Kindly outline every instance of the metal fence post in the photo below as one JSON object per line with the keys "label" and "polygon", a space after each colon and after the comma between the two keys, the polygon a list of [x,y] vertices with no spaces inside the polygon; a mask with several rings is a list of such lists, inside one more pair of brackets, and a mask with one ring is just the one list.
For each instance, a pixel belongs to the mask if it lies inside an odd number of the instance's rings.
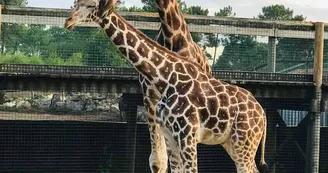
{"label": "metal fence post", "polygon": [[315,48],[314,57],[314,64],[313,77],[313,81],[315,85],[315,89],[311,107],[311,112],[309,122],[307,144],[308,145],[307,150],[307,173],[319,173],[319,163],[320,141],[320,119],[321,111],[320,107],[322,91],[321,88],[322,84],[323,66],[323,60],[324,38],[324,23],[318,21],[315,25],[315,41],[314,50]]}

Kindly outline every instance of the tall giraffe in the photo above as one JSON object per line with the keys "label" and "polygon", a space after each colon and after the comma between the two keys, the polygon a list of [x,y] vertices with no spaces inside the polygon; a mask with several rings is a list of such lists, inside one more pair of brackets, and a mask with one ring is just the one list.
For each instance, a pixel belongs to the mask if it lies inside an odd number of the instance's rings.
{"label": "tall giraffe", "polygon": [[[189,31],[188,27],[180,10],[178,2],[175,0],[156,0],[158,8],[158,12],[161,20],[161,27],[156,40],[158,42],[165,47],[171,50],[176,52],[180,55],[185,57],[189,57],[192,61],[201,65],[203,69],[209,74],[211,74],[211,69],[203,52],[199,46],[194,42]],[[150,105],[145,104],[146,109],[148,114],[148,120],[150,136],[151,148],[151,152],[149,160],[150,169],[154,172],[162,173],[167,172],[167,164],[168,160],[166,152],[167,148],[166,148],[164,136],[163,136],[159,126],[155,122],[156,116],[154,115],[155,111],[155,107],[150,107]],[[139,75],[139,81],[142,87],[144,96],[151,92],[146,91],[148,90],[153,90],[153,86],[147,85],[151,82],[146,81],[147,79]],[[87,21],[95,20],[96,21],[100,19],[95,15],[94,18]],[[150,97],[145,97],[145,102],[149,102]],[[170,165],[174,167],[174,162],[171,162]],[[81,2],[79,3],[88,3],[87,1]],[[151,101],[155,102],[156,100]]]}
{"label": "tall giraffe", "polygon": [[[166,49],[147,37],[141,32],[135,29],[113,10],[116,1],[109,1],[101,0],[98,5],[98,1],[78,0],[70,16],[65,23],[65,28],[72,29],[78,24],[95,19],[97,15],[102,16],[97,22],[105,31],[108,36],[121,52],[124,56],[143,77],[153,86],[153,90],[147,90],[147,97],[155,98],[145,102],[153,107],[157,107],[156,121],[164,133],[167,143],[174,157],[175,166],[171,168],[173,172],[197,172],[197,144],[201,143],[210,145],[221,144],[226,150],[235,163],[238,173],[251,173],[258,172],[254,159],[258,147],[262,139],[261,164],[265,166],[264,154],[266,135],[266,118],[263,109],[250,92],[237,86],[221,82],[205,72],[200,65],[195,63],[188,58],[179,55]],[[99,4],[99,11],[96,10]]]}
{"label": "tall giraffe", "polygon": [[[160,44],[165,47],[172,51],[176,52],[181,56],[190,58],[194,62],[200,64],[203,70],[205,70],[208,74],[212,73],[210,67],[202,49],[194,42],[189,31],[188,26],[180,9],[179,4],[176,0],[156,0],[157,7],[159,16],[160,17],[161,25],[159,32],[155,40]],[[159,126],[155,124],[153,124],[156,128],[150,128],[151,148],[151,153],[149,159],[150,167],[153,172],[167,172],[167,155],[161,153],[166,153],[166,148],[163,136]],[[145,77],[144,79],[141,74],[139,78],[141,85],[145,88],[151,88],[151,86],[148,86]],[[147,122],[155,122],[156,115],[150,115],[147,117],[155,119]],[[170,167],[175,166],[171,158],[170,160]],[[150,114],[155,110],[147,112]],[[175,157],[171,155],[170,158]],[[151,108],[146,109],[150,110]],[[173,152],[169,152],[169,154]]]}

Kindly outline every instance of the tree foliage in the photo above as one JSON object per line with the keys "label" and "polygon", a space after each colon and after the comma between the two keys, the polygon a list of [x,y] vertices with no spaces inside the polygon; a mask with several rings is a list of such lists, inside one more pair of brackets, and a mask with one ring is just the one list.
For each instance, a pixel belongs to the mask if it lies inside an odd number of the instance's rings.
{"label": "tree foliage", "polygon": [[[224,50],[218,61],[216,62],[215,67],[221,69],[243,70],[252,71],[254,70],[265,71],[267,70],[268,52],[268,44],[263,41],[259,42],[257,37],[249,36],[233,35],[229,35],[220,40],[223,47],[224,45]],[[313,41],[309,40],[288,38],[277,38],[277,62],[276,71],[284,70],[284,69],[295,66],[303,62],[307,61],[313,57]],[[301,15],[294,15],[294,11],[282,5],[270,5],[262,8],[262,12],[257,16],[260,19],[283,20],[297,20],[301,21],[306,19]],[[232,8],[227,7],[218,11],[215,15],[220,16],[231,15],[236,13],[232,13]]]}

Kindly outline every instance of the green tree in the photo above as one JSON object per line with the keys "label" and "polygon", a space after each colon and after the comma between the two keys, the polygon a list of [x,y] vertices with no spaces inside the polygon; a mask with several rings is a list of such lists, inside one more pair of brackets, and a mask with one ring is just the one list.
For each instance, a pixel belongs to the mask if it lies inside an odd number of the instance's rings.
{"label": "green tree", "polygon": [[[278,38],[277,49],[277,63],[276,70],[279,71],[295,66],[295,67],[306,68],[309,66],[313,59],[313,40],[307,39],[285,38]],[[262,19],[281,20],[291,20],[302,21],[307,18],[302,15],[295,15],[293,10],[282,5],[277,4],[275,5],[267,6],[262,8],[262,13],[258,14],[258,18]],[[304,66],[298,66],[303,65]]]}
{"label": "green tree", "polygon": [[[230,70],[253,71],[255,66],[259,66],[263,62],[262,58],[267,55],[267,47],[264,43],[259,43],[256,41],[256,37],[251,36],[239,35],[224,35],[219,38],[218,35],[210,35],[208,38],[209,46],[218,46],[220,45],[225,46],[221,56],[219,57],[218,61],[215,61],[214,68]],[[215,13],[215,16],[222,17],[233,17],[237,14],[233,12],[231,5],[221,9]]]}
{"label": "green tree", "polygon": [[[146,12],[157,12],[157,5],[155,0],[141,0],[141,2],[145,5],[141,8]],[[182,10],[183,12],[186,7],[186,3],[184,1],[178,0],[177,1],[179,4],[181,10]]]}

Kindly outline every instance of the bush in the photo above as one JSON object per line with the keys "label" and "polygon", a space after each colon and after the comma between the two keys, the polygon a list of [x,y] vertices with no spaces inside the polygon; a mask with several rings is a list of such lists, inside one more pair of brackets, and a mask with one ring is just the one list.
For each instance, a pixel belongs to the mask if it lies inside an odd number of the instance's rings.
{"label": "bush", "polygon": [[82,66],[84,65],[83,61],[83,57],[82,53],[74,53],[73,55],[66,60],[65,65],[72,66]]}
{"label": "bush", "polygon": [[38,64],[44,64],[44,63],[41,57],[35,55],[31,56],[27,56],[26,54],[20,52],[18,53],[11,53],[1,54],[0,57],[0,63],[5,64]]}
{"label": "bush", "polygon": [[65,61],[61,58],[59,57],[55,54],[51,54],[50,56],[45,59],[46,65],[64,65],[65,63]]}

